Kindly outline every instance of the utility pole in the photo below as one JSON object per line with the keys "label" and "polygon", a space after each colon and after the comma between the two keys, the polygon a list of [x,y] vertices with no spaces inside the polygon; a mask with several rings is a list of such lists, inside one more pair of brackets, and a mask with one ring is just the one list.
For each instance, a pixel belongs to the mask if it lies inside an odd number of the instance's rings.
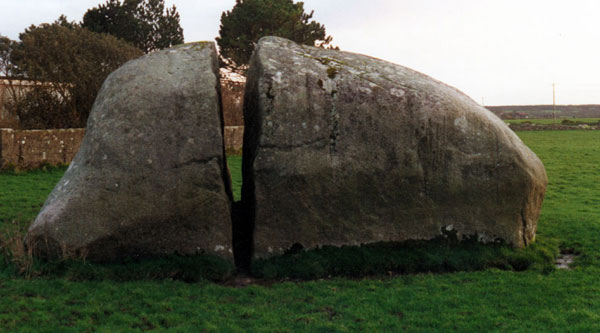
{"label": "utility pole", "polygon": [[556,125],[556,115],[555,111],[556,113],[555,104],[555,83],[552,84],[553,92],[553,114],[554,122]]}

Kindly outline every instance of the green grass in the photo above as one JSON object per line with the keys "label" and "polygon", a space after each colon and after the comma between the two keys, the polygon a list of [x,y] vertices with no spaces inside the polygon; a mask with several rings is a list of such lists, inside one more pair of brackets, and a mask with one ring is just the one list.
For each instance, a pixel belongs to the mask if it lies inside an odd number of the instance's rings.
{"label": "green grass", "polygon": [[242,157],[238,155],[227,156],[229,170],[230,170],[232,186],[234,196],[234,200],[237,201],[241,200],[242,175],[241,169],[242,163]]}
{"label": "green grass", "polygon": [[600,133],[596,131],[526,131],[517,133],[522,139],[543,160],[548,176],[549,182],[538,229],[538,238],[542,240],[549,238],[554,238],[560,240],[562,248],[572,248],[581,253],[575,264],[588,267],[592,266],[600,269]]}
{"label": "green grass", "polygon": [[594,125],[600,123],[600,118],[561,118],[557,117],[556,121],[552,118],[528,119],[505,119],[504,122],[511,124],[517,124],[528,123],[544,125],[558,123],[556,124],[561,124],[565,120],[577,123],[577,122],[589,124],[593,124]]}
{"label": "green grass", "polygon": [[30,172],[10,171],[5,171],[0,174],[0,223],[7,223],[15,220],[20,221],[28,221],[33,219],[40,210],[46,198],[64,173],[67,167],[61,167],[57,168],[50,168]]}
{"label": "green grass", "polygon": [[557,272],[550,275],[523,274],[493,270],[473,273],[410,275],[391,279],[358,281],[341,279],[300,283],[282,283],[264,287],[259,286],[237,289],[206,283],[188,284],[176,281],[148,281],[113,283],[109,281],[73,282],[62,280],[24,280],[2,281],[1,287],[4,296],[0,300],[0,327],[7,331],[24,330],[47,332],[111,331],[141,331],[147,329],[171,329],[178,332],[225,331],[245,332],[249,331],[276,332],[303,331],[421,331],[443,330],[478,331],[571,331],[590,332],[600,330],[600,293],[597,278],[588,272]]}
{"label": "green grass", "polygon": [[[444,330],[475,331],[600,331],[600,325],[600,209],[600,133],[595,131],[537,131],[517,133],[544,161],[550,180],[538,228],[537,244],[545,245],[556,239],[562,248],[572,248],[579,253],[574,270],[545,272],[539,270],[505,271],[491,268],[484,271],[437,274],[413,274],[373,279],[338,278],[303,282],[288,282],[237,289],[207,282],[187,283],[170,279],[121,282],[109,281],[72,281],[65,277],[40,278],[29,280],[14,277],[10,272],[0,272],[0,331],[138,331],[150,329],[182,331],[397,331],[402,330],[421,331]],[[25,221],[33,218],[36,213],[2,207],[3,222],[15,217]],[[0,184],[6,184],[23,175],[0,174]],[[54,174],[55,180],[37,180],[41,186],[49,186],[47,193],[60,176]],[[6,197],[19,195],[1,186],[2,204]],[[23,196],[30,207],[42,202]]]}

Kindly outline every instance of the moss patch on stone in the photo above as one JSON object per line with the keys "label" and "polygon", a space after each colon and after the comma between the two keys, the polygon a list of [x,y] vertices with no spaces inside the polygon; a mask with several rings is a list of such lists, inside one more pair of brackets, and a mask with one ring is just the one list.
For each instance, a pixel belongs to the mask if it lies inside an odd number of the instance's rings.
{"label": "moss patch on stone", "polygon": [[337,68],[333,67],[329,67],[327,70],[327,75],[330,79],[334,79],[337,76],[338,72]]}

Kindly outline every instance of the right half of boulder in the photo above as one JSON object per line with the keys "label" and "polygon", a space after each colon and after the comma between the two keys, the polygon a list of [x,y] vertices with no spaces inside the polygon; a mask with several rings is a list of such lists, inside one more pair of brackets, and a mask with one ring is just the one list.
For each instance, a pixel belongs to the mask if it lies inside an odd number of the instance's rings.
{"label": "right half of boulder", "polygon": [[357,245],[371,242],[434,238],[444,232],[456,232],[459,237],[475,236],[482,241],[502,240],[517,247],[523,247],[533,240],[547,182],[543,164],[501,120],[456,89],[410,69],[363,55],[304,46],[276,37],[267,37],[260,40],[252,58],[247,83],[244,108],[245,128],[243,154],[243,203],[254,228],[254,257],[266,257],[282,253],[293,246],[311,248],[327,245]]}

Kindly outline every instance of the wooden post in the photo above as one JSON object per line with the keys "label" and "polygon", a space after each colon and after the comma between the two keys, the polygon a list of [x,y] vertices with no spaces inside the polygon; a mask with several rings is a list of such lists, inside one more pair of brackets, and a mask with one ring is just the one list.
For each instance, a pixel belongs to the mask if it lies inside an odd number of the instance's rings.
{"label": "wooden post", "polygon": [[553,114],[554,122],[556,125],[556,115],[555,111],[556,113],[555,104],[555,83],[552,84],[553,90]]}

